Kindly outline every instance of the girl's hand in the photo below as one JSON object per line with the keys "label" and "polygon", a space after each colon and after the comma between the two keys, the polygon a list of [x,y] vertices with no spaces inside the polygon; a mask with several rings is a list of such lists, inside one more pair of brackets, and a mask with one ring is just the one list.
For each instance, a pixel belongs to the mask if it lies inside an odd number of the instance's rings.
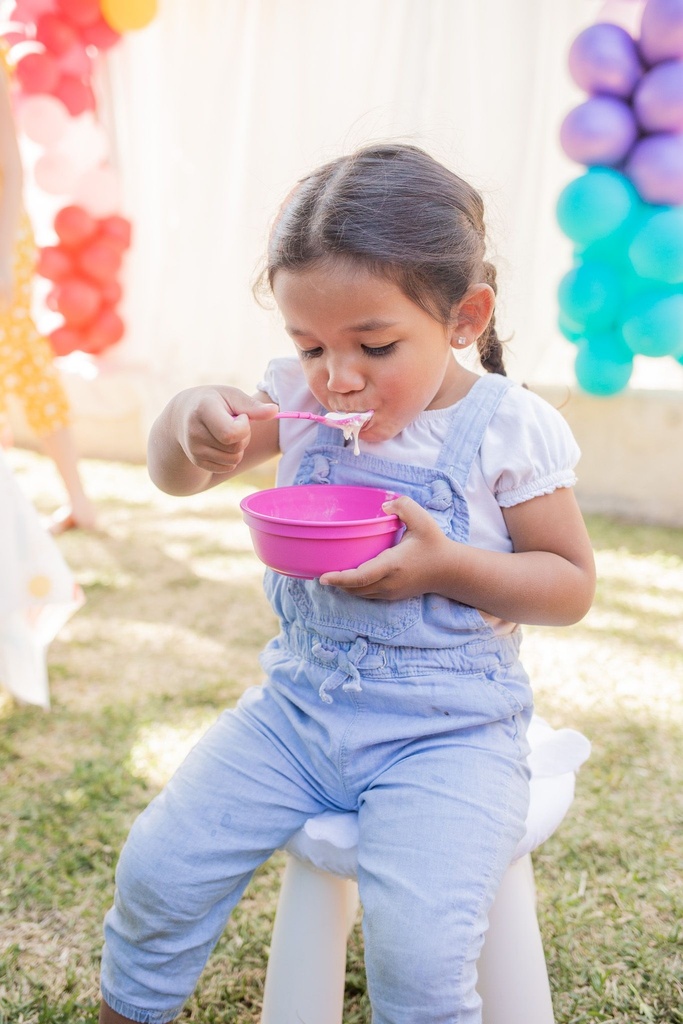
{"label": "girl's hand", "polygon": [[404,496],[384,503],[384,511],[398,515],[407,528],[398,544],[363,564],[357,569],[326,573],[320,577],[320,584],[335,586],[357,596],[372,599],[398,600],[438,591],[438,579],[444,572],[444,565],[448,563],[450,572],[453,568],[453,559],[457,545],[447,538],[428,512],[409,497]]}
{"label": "girl's hand", "polygon": [[276,455],[278,451],[277,406],[260,393],[251,397],[237,388],[217,385],[194,387],[181,392],[171,400],[151,428],[148,446],[148,469],[152,480],[161,490],[174,495],[194,494],[216,485],[230,475],[253,467]]}
{"label": "girl's hand", "polygon": [[211,473],[226,474],[234,470],[240,463],[252,437],[251,421],[272,419],[279,409],[272,403],[264,403],[235,388],[224,386],[200,386],[181,392],[174,401],[172,416],[176,438],[187,458],[194,466]]}

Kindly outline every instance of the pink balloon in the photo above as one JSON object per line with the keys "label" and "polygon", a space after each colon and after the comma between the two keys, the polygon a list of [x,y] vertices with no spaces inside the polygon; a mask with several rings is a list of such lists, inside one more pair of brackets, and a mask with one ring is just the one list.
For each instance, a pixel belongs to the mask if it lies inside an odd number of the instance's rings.
{"label": "pink balloon", "polygon": [[643,130],[651,132],[683,132],[683,60],[670,60],[657,64],[643,76],[634,94],[633,105],[638,120]]}
{"label": "pink balloon", "polygon": [[80,43],[77,43],[59,58],[59,64],[61,71],[65,74],[74,76],[78,78],[85,78],[90,75],[92,68],[92,62],[84,46]]}
{"label": "pink balloon", "polygon": [[34,176],[36,184],[47,193],[55,195],[66,195],[72,193],[77,180],[77,173],[71,160],[65,155],[48,151],[37,160],[34,169]]}
{"label": "pink balloon", "polygon": [[595,96],[582,103],[568,113],[560,128],[560,142],[567,156],[580,163],[590,166],[598,165],[615,166],[621,163],[633,145],[638,135],[637,125],[630,107],[620,99],[608,96]]}
{"label": "pink balloon", "polygon": [[92,112],[87,111],[77,117],[70,118],[68,125],[59,146],[60,151],[69,156],[77,170],[79,176],[94,167],[102,164],[108,155],[109,149],[109,140],[105,130]]}
{"label": "pink balloon", "polygon": [[642,68],[635,41],[629,33],[619,25],[607,23],[597,23],[588,27],[578,35],[571,46],[568,57],[569,70],[576,84],[589,93],[598,93],[624,97],[630,96],[642,72]]}
{"label": "pink balloon", "polygon": [[645,136],[635,145],[626,165],[625,171],[644,200],[655,205],[683,205],[683,135],[662,133]]}
{"label": "pink balloon", "polygon": [[643,10],[640,32],[640,49],[648,63],[653,64],[659,61],[674,58],[683,58],[683,0],[648,0]]}
{"label": "pink balloon", "polygon": [[51,95],[32,95],[25,98],[19,107],[17,113],[17,118],[20,128],[28,138],[37,143],[46,147],[54,146],[64,135],[70,119],[67,111],[63,103]]}
{"label": "pink balloon", "polygon": [[74,195],[75,200],[93,216],[99,218],[108,216],[116,212],[120,205],[120,192],[118,176],[111,167],[101,166],[92,169],[83,174],[77,183]]}
{"label": "pink balloon", "polygon": [[21,9],[22,15],[25,13],[31,16],[32,20],[36,20],[44,13],[51,12],[55,10],[56,5],[54,0],[21,0],[16,6]]}

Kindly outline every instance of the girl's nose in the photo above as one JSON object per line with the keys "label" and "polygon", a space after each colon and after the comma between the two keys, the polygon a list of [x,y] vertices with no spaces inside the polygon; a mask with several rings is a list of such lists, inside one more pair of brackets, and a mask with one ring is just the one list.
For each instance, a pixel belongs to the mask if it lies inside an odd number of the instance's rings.
{"label": "girl's nose", "polygon": [[328,362],[328,379],[327,386],[329,391],[340,394],[362,391],[365,386],[365,379],[363,375],[350,360],[337,360]]}

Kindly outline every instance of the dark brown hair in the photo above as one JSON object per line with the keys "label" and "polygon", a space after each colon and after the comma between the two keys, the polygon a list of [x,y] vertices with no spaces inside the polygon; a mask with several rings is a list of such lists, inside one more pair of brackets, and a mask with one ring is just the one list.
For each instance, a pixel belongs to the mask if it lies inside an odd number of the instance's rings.
{"label": "dark brown hair", "polygon": [[[474,188],[416,146],[400,144],[369,146],[324,165],[300,181],[285,200],[271,231],[263,279],[272,287],[278,269],[296,271],[328,261],[346,260],[394,281],[408,297],[445,326],[449,323],[452,309],[473,283],[485,282],[496,292],[496,270],[485,258],[486,238],[482,197]],[[487,371],[505,375],[501,346],[493,317],[477,343],[481,364]]]}

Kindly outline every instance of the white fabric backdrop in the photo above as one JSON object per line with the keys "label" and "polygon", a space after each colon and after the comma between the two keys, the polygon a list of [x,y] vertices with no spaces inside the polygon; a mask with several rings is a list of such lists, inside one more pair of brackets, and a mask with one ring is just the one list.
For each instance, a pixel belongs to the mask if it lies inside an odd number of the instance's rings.
{"label": "white fabric backdrop", "polygon": [[[570,81],[565,60],[573,37],[605,8],[596,0],[304,0],[161,0],[158,18],[143,32],[129,33],[103,63],[102,104],[122,181],[125,210],[135,224],[134,246],[127,263],[125,314],[129,327],[127,339],[107,355],[104,368],[137,367],[149,415],[177,388],[216,379],[252,389],[268,358],[290,350],[275,312],[261,309],[250,293],[270,222],[281,199],[300,175],[319,163],[374,139],[401,138],[423,146],[482,189],[487,203],[492,255],[499,267],[501,333],[512,336],[507,363],[512,377],[538,383],[572,382],[573,349],[555,329],[557,281],[570,266],[570,247],[555,224],[554,206],[561,187],[581,171],[561,153],[557,135],[563,115],[584,97]],[[633,383],[673,387],[682,380],[671,360],[644,360]],[[639,7],[627,0],[612,0],[610,7],[628,14]]]}

